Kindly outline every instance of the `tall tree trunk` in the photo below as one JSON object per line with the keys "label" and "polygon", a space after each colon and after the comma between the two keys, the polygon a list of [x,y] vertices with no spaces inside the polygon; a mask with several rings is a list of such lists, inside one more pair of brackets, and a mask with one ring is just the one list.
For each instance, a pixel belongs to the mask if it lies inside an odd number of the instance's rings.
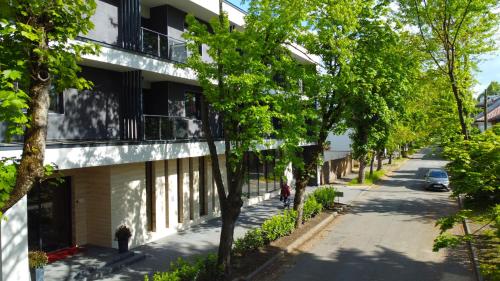
{"label": "tall tree trunk", "polygon": [[379,151],[377,155],[377,171],[380,171],[382,169],[383,163],[383,151]]}
{"label": "tall tree trunk", "polygon": [[222,213],[222,222],[220,238],[218,252],[218,259],[219,263],[223,266],[226,276],[230,276],[231,262],[231,253],[232,247],[234,240],[234,230],[236,223],[241,211],[241,207],[243,203],[240,195],[240,198],[236,198],[233,194],[230,194],[225,202],[224,210]]}
{"label": "tall tree trunk", "polygon": [[392,161],[393,153],[390,153],[389,155],[389,159],[388,164],[391,165],[392,163]]}
{"label": "tall tree trunk", "polygon": [[453,94],[455,99],[461,128],[461,132],[463,136],[464,140],[468,140],[469,136],[467,126],[464,115],[464,111],[463,102],[460,90],[457,84],[458,83],[455,76],[455,59],[456,53],[453,45],[449,45],[445,47],[447,59],[448,74],[452,89]]}
{"label": "tall tree trunk", "polygon": [[300,227],[302,223],[303,211],[303,205],[307,183],[309,179],[309,177],[304,175],[301,171],[294,171],[296,182],[295,194],[294,201],[294,205],[293,207],[296,212],[297,210],[297,218],[295,222],[295,228],[299,228]]}
{"label": "tall tree trunk", "polygon": [[461,132],[463,136],[464,140],[468,140],[469,138],[468,132],[467,125],[465,121],[464,114],[463,102],[460,96],[460,93],[458,87],[454,84],[453,83],[452,87],[454,95],[456,102],[459,118],[461,128]]}
{"label": "tall tree trunk", "polygon": [[374,165],[375,155],[376,155],[374,151],[371,159],[370,162],[370,169],[369,176],[370,178],[373,177],[373,171]]}
{"label": "tall tree trunk", "polygon": [[[29,92],[29,108],[27,114],[30,120],[24,134],[24,139],[23,150],[19,166],[18,166],[15,186],[10,195],[9,199],[2,208],[2,213],[4,213],[21,199],[29,192],[36,182],[42,179],[45,173],[43,164],[46,145],[48,110],[50,102],[49,92],[51,80],[47,62],[35,52],[31,52],[30,63],[30,70],[31,78]],[[43,50],[48,49],[47,41],[43,39],[38,47]]]}
{"label": "tall tree trunk", "polygon": [[359,185],[360,184],[364,183],[365,179],[365,174],[366,160],[366,156],[362,156],[359,160],[358,180]]}

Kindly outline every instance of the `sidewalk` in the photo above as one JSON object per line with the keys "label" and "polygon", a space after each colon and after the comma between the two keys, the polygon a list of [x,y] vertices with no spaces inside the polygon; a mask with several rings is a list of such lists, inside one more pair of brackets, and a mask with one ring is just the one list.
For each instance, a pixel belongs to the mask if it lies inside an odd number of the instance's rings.
{"label": "sidewalk", "polygon": [[[135,248],[134,251],[141,252],[147,255],[146,259],[109,276],[105,280],[142,280],[144,275],[152,272],[168,270],[170,262],[180,257],[186,257],[216,252],[219,240],[220,230],[220,219],[214,219],[204,223],[194,226],[189,229],[170,236],[161,240]],[[247,230],[259,226],[266,219],[276,214],[282,210],[282,204],[277,196],[271,199],[252,206],[243,207],[242,211],[235,230],[235,238],[242,237]],[[366,187],[350,187],[340,184],[334,184],[339,191],[344,192],[344,197],[339,199],[341,203],[347,204],[354,200],[357,196],[367,189]],[[317,187],[307,187],[307,193],[311,192]]]}
{"label": "sidewalk", "polygon": [[[186,258],[193,256],[216,252],[219,241],[221,221],[216,218],[191,227],[190,228],[154,242],[143,245],[133,249],[134,252],[146,255],[146,258],[142,260],[111,274],[107,275],[103,280],[115,281],[116,280],[143,280],[145,274],[147,274],[158,271],[164,271],[168,270],[170,263],[180,257]],[[264,220],[280,212],[283,208],[278,196],[275,196],[270,199],[254,205],[243,207],[235,229],[235,239],[242,237],[247,230],[254,228],[262,224]],[[347,204],[354,200],[360,194],[368,188],[364,187],[348,187],[341,182],[333,185],[340,191],[344,193],[344,197],[340,198],[338,202]],[[307,193],[311,192],[317,187],[307,187]],[[63,273],[63,268],[58,268],[59,274]],[[68,270],[75,266],[70,264]],[[346,179],[351,177],[354,175],[348,175]],[[49,275],[47,280],[51,280]]]}

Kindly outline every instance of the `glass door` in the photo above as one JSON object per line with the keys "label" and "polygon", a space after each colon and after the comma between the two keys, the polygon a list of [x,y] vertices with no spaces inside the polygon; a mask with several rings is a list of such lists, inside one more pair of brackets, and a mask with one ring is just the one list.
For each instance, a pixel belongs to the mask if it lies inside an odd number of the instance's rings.
{"label": "glass door", "polygon": [[58,180],[52,179],[45,181],[40,184],[35,186],[28,194],[28,228],[29,246],[30,250],[40,250],[49,252],[68,247],[72,245],[71,218],[71,184],[70,177],[65,177]]}

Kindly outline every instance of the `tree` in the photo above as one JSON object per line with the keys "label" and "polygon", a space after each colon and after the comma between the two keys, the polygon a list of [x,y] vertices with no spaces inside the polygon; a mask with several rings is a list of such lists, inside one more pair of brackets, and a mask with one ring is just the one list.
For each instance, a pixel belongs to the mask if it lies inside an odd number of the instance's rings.
{"label": "tree", "polygon": [[470,115],[473,105],[471,101],[472,97],[470,89],[473,82],[471,71],[474,67],[477,56],[493,50],[495,44],[493,37],[499,22],[499,15],[495,11],[498,7],[498,0],[458,0],[454,1],[438,0],[428,0],[424,1],[412,0],[399,0],[404,18],[410,24],[417,27],[422,40],[422,48],[428,55],[440,75],[447,77],[448,83],[454,97],[462,133],[464,140],[469,138]]}
{"label": "tree", "polygon": [[[355,43],[354,35],[358,24],[358,15],[365,1],[336,1],[325,3],[325,1],[313,0],[315,1],[307,1],[305,9],[307,16],[304,21],[303,30],[297,40],[306,49],[308,54],[316,56],[321,60],[319,70],[314,68],[305,69],[302,73],[303,89],[299,96],[287,100],[287,109],[292,117],[287,117],[282,120],[284,132],[282,136],[285,142],[284,153],[291,159],[295,181],[295,187],[294,208],[298,213],[295,226],[299,227],[302,222],[304,197],[306,187],[311,177],[315,175],[317,167],[322,163],[324,149],[328,146],[326,141],[328,134],[333,130],[343,130],[343,123],[342,123],[346,97],[350,91],[347,86],[350,78],[350,61],[353,56],[353,47]],[[307,152],[308,157],[304,157],[304,148],[299,145],[306,143],[314,143]],[[298,106],[291,106],[291,100],[295,100]]]}
{"label": "tree", "polygon": [[395,20],[388,15],[387,5],[379,3],[363,10],[360,27],[356,35],[358,39],[352,64],[354,78],[351,85],[353,91],[348,100],[348,122],[354,129],[351,137],[354,157],[358,159],[360,164],[358,179],[358,183],[363,183],[365,178],[365,170],[368,155],[371,151],[375,153],[384,149],[387,142],[390,129],[394,124],[397,111],[403,110],[402,102],[409,93],[409,86],[413,78],[413,73],[420,68],[413,58],[412,50],[407,47],[406,35]]}
{"label": "tree", "polygon": [[48,111],[50,100],[49,91],[52,84],[59,91],[69,87],[80,89],[90,87],[91,83],[82,78],[78,78],[77,74],[80,69],[77,64],[81,56],[88,53],[93,53],[97,51],[94,45],[77,43],[73,41],[79,34],[84,34],[94,27],[90,19],[96,8],[94,1],[82,0],[69,1],[51,0],[39,0],[29,1],[13,0],[0,3],[0,23],[2,27],[0,34],[0,68],[2,72],[0,87],[0,98],[2,102],[2,112],[0,116],[8,124],[7,135],[19,134],[23,133],[24,139],[22,156],[16,168],[16,178],[15,185],[12,189],[8,200],[3,205],[0,211],[5,212],[32,189],[34,184],[45,176],[45,169],[43,164],[46,141]]}
{"label": "tree", "polygon": [[[203,130],[209,149],[212,162],[212,169],[220,203],[222,224],[218,255],[218,263],[223,266],[226,273],[230,271],[232,245],[235,225],[241,211],[242,201],[242,187],[246,164],[243,156],[249,151],[258,151],[258,146],[270,144],[267,140],[274,131],[273,122],[275,102],[278,95],[273,95],[277,87],[275,80],[275,66],[289,53],[285,45],[291,34],[290,28],[300,23],[300,17],[295,16],[300,12],[300,1],[277,1],[264,0],[251,2],[248,14],[245,18],[246,25],[244,30],[232,28],[226,14],[222,9],[222,1],[219,1],[219,16],[209,22],[210,31],[206,25],[197,21],[192,15],[188,15],[187,20],[189,27],[185,37],[188,41],[188,49],[192,52],[185,66],[195,71],[199,82],[203,89],[202,100],[202,120]],[[212,129],[210,115],[218,115],[223,128],[223,137],[225,165],[220,162]],[[204,60],[198,50],[205,44],[212,61]],[[226,169],[226,181],[224,181],[222,171]]]}
{"label": "tree", "polygon": [[[479,252],[482,257],[480,269],[487,280],[493,280],[500,275],[500,268],[495,258],[499,256],[500,250],[498,243],[500,238],[500,148],[498,144],[500,140],[500,125],[496,125],[481,134],[472,135],[469,140],[461,140],[448,144],[444,149],[444,156],[450,161],[446,167],[449,173],[454,197],[463,196],[465,208],[451,216],[439,219],[437,223],[440,227],[440,235],[435,239],[433,250],[437,251],[442,248],[449,247],[454,247],[461,243],[473,240],[481,235],[479,246],[483,250]],[[454,225],[462,223],[464,219],[474,220],[474,224],[482,225],[472,233],[465,235],[452,234],[448,232]],[[486,253],[491,253],[491,258],[487,257]]]}

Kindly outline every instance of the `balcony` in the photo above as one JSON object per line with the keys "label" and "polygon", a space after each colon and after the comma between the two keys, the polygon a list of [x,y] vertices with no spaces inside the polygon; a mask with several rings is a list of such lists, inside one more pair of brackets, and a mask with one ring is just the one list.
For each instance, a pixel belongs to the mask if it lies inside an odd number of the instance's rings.
{"label": "balcony", "polygon": [[185,63],[188,55],[186,43],[184,41],[172,38],[164,34],[142,27],[141,28],[141,52],[157,57],[181,63]]}
{"label": "balcony", "polygon": [[[204,139],[201,120],[183,117],[160,115],[150,115],[144,114],[144,140],[182,141],[191,140],[200,140]],[[220,125],[213,122],[214,124],[212,131],[215,139],[221,139],[222,135],[222,130]]]}

